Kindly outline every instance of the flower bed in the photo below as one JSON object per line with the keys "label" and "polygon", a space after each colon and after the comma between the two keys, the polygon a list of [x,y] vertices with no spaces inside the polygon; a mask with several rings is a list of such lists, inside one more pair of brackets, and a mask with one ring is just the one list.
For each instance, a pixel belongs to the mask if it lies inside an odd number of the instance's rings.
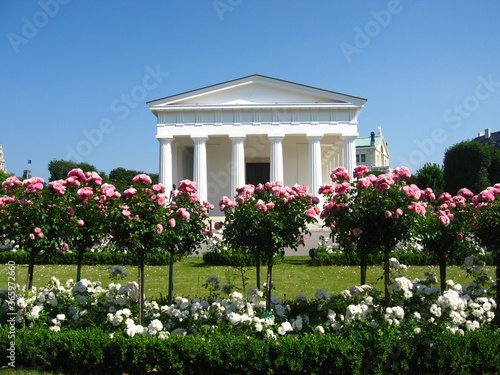
{"label": "flower bed", "polygon": [[[449,281],[447,290],[443,292],[436,286],[437,276],[427,272],[424,278],[411,280],[399,274],[405,268],[395,259],[391,259],[390,304],[386,305],[379,291],[369,285],[355,286],[336,295],[329,295],[325,290],[317,290],[315,298],[308,300],[302,294],[292,301],[284,301],[276,297],[271,298],[271,312],[266,314],[266,302],[261,291],[251,288],[245,296],[238,292],[222,293],[219,279],[215,276],[208,279],[206,283],[210,293],[208,297],[189,300],[178,296],[173,304],[165,304],[161,301],[146,301],[144,313],[145,325],[140,325],[137,316],[138,285],[133,281],[124,285],[112,283],[105,287],[100,283],[84,280],[62,283],[55,278],[43,288],[18,291],[14,299],[10,299],[7,291],[0,292],[2,300],[2,329],[8,329],[8,312],[14,308],[18,339],[16,343],[21,361],[28,361],[36,353],[46,365],[69,366],[75,362],[67,363],[68,354],[77,356],[75,349],[90,344],[100,349],[81,360],[83,368],[96,370],[92,366],[106,363],[110,350],[121,358],[128,356],[132,348],[139,351],[126,360],[124,367],[112,359],[102,371],[123,369],[157,367],[167,372],[168,368],[182,373],[177,363],[189,361],[208,368],[226,365],[217,360],[215,354],[208,355],[201,347],[204,342],[220,355],[234,357],[228,365],[235,373],[239,362],[249,360],[246,356],[262,356],[261,367],[247,367],[248,373],[265,372],[272,368],[279,372],[284,368],[295,372],[286,358],[304,345],[311,346],[310,352],[319,362],[313,367],[309,360],[300,355],[294,366],[300,371],[321,372],[330,365],[342,371],[355,372],[369,365],[379,369],[397,353],[399,359],[392,364],[402,372],[411,361],[422,361],[421,355],[412,348],[437,339],[447,343],[451,334],[467,343],[477,340],[487,347],[498,339],[498,331],[490,323],[494,316],[495,302],[491,297],[492,279],[481,270],[484,264],[475,257],[468,257],[463,265],[474,278],[473,282],[465,287]],[[175,346],[178,353],[168,355],[165,359],[140,357],[140,353],[155,345],[166,351]],[[237,347],[247,342],[250,351],[238,359],[238,355],[227,353],[233,349],[227,343],[220,347],[228,339]],[[44,353],[43,347],[54,345],[62,358]],[[28,327],[39,335],[38,339],[26,334]],[[336,353],[335,365],[330,362],[332,353]],[[186,350],[193,350],[192,356],[186,356]],[[92,335],[82,334],[91,328]],[[487,336],[493,337],[489,342]]]}

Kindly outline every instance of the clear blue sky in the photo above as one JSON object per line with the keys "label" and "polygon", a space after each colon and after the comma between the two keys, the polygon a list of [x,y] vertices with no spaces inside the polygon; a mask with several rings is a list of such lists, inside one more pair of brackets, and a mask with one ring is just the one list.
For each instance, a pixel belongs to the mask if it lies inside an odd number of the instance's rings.
{"label": "clear blue sky", "polygon": [[158,143],[155,138],[157,118],[148,110],[147,101],[256,73],[369,99],[359,120],[359,132],[364,137],[381,125],[391,150],[391,166],[407,165],[414,172],[426,162],[442,163],[445,149],[460,141],[474,138],[486,128],[500,131],[500,1],[426,0],[357,1],[323,0],[185,0],[181,1],[75,0],[1,0],[0,5],[0,142],[3,146],[8,171],[20,176],[30,160],[33,175],[48,178],[47,163],[53,159],[83,160],[108,173],[115,167],[158,172]]}

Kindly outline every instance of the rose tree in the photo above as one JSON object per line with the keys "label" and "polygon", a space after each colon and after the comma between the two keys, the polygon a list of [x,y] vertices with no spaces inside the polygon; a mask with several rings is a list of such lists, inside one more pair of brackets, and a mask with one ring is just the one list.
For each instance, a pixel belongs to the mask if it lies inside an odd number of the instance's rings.
{"label": "rose tree", "polygon": [[361,284],[366,284],[366,270],[368,254],[382,251],[384,255],[384,279],[386,298],[390,297],[388,293],[389,277],[389,253],[399,242],[409,238],[418,219],[425,215],[425,204],[418,201],[421,191],[414,185],[407,186],[406,179],[412,175],[406,167],[396,169],[392,172],[376,176],[372,174],[368,175],[369,171],[366,166],[358,166],[354,171],[355,180],[351,182],[351,178],[343,167],[339,167],[332,172],[331,177],[336,186],[328,185],[321,186],[319,192],[325,196],[325,203],[321,216],[324,220],[324,225],[330,227],[332,234],[344,249],[354,249],[358,252],[361,262]]}
{"label": "rose tree", "polygon": [[108,204],[110,200],[120,198],[120,193],[116,192],[114,186],[106,183],[101,185],[103,179],[95,172],[84,172],[78,168],[69,171],[66,180],[55,180],[49,184],[56,194],[57,205],[65,211],[61,225],[64,229],[61,234],[61,238],[64,242],[64,248],[76,249],[78,256],[76,281],[80,281],[84,253],[102,242],[109,230],[107,217]]}
{"label": "rose tree", "polygon": [[57,205],[52,204],[51,192],[45,188],[43,179],[36,177],[20,181],[16,176],[8,177],[1,186],[7,195],[0,198],[0,228],[3,232],[3,236],[17,243],[29,253],[28,275],[26,289],[32,289],[35,259],[38,254],[56,249],[59,244],[59,210]]}
{"label": "rose tree", "polygon": [[478,239],[488,250],[494,254],[496,273],[496,302],[495,323],[500,326],[500,237],[500,182],[492,187],[489,187],[477,195],[473,197],[472,202],[475,206],[475,213],[473,225],[472,225],[474,233]]}
{"label": "rose tree", "polygon": [[207,211],[211,206],[207,203],[201,203],[196,193],[196,184],[186,180],[180,183],[179,192],[173,193],[171,202],[167,202],[165,195],[165,187],[161,184],[152,184],[150,177],[144,174],[139,174],[133,178],[133,186],[123,191],[123,198],[110,213],[112,224],[111,234],[113,239],[122,249],[136,254],[138,261],[139,291],[139,321],[143,322],[144,294],[144,257],[147,252],[166,251],[170,252],[169,299],[172,300],[172,275],[174,255],[189,255],[203,241],[208,231],[204,220],[208,216]]}
{"label": "rose tree", "polygon": [[266,311],[270,312],[271,287],[273,259],[276,254],[284,252],[284,248],[288,247],[295,250],[306,241],[304,235],[311,234],[307,227],[307,223],[314,223],[319,210],[316,205],[319,203],[319,199],[308,193],[306,186],[296,185],[291,188],[279,182],[269,182],[264,185],[245,185],[237,189],[237,194],[234,202],[224,196],[220,202],[220,209],[225,213],[224,230],[224,236],[232,248],[241,249],[255,256],[256,264],[262,257],[266,260],[268,269],[267,278]]}
{"label": "rose tree", "polygon": [[437,255],[440,269],[440,278],[441,290],[444,292],[446,288],[446,264],[448,257],[452,256],[460,245],[466,239],[466,229],[470,227],[472,215],[471,211],[473,207],[469,199],[474,195],[471,191],[465,188],[460,190],[457,195],[452,197],[449,193],[444,193],[436,200],[435,196],[430,188],[428,188],[422,192],[421,199],[428,204],[426,208],[427,213],[423,225],[417,227],[417,233],[425,249]]}

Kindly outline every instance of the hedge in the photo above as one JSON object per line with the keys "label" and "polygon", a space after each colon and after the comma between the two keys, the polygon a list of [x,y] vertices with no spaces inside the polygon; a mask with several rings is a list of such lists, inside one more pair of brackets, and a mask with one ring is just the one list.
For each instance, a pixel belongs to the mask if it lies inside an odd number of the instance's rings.
{"label": "hedge", "polygon": [[[332,265],[343,266],[358,266],[360,262],[359,256],[355,253],[329,253],[324,249],[310,249],[309,255],[313,264],[319,266],[328,266]],[[431,265],[438,265],[438,258],[434,255],[428,255],[424,253],[411,253],[393,252],[389,255],[398,259],[401,264],[418,266]],[[368,254],[368,265],[380,265],[383,261],[383,254]],[[464,260],[463,257],[456,256],[448,258],[447,265],[462,265]],[[477,255],[479,259],[484,261],[490,265],[494,264],[494,259],[492,254],[486,254],[482,255]]]}
{"label": "hedge", "polygon": [[[120,335],[110,338],[109,333],[96,329],[55,332],[45,329],[24,329],[16,330],[16,367],[73,374],[143,374],[153,370],[155,374],[361,374],[446,374],[497,373],[500,368],[500,334],[490,328],[484,328],[458,336],[445,331],[438,334],[429,332],[410,337],[405,337],[389,332],[385,334],[370,334],[364,331],[358,331],[346,336],[330,334],[308,334],[280,336],[275,340],[242,335],[230,331],[224,334],[220,332],[207,337],[189,336],[175,336],[162,340],[156,337],[135,336],[131,338]],[[7,333],[8,327],[0,327],[0,351],[8,354],[10,344]],[[7,366],[9,361],[4,353],[1,358],[0,366]]]}
{"label": "hedge", "polygon": [[[114,265],[118,264],[123,265],[137,265],[137,257],[133,254],[127,254],[115,252],[84,252],[83,265]],[[41,254],[35,258],[35,264],[77,264],[77,253],[66,253],[64,254]],[[29,256],[27,252],[23,251],[19,251],[15,252],[0,252],[0,263],[3,264],[13,260],[17,264],[28,264]],[[163,253],[161,254],[146,254],[145,261],[145,265],[168,265],[170,257],[169,253]]]}

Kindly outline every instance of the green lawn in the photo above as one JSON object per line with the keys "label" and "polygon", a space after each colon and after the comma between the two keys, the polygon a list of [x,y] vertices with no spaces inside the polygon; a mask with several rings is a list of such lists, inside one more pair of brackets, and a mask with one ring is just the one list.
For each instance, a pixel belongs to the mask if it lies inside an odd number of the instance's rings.
{"label": "green lawn", "polygon": [[[286,257],[284,261],[273,268],[273,279],[276,285],[275,294],[281,298],[291,299],[301,292],[311,299],[318,289],[324,289],[330,294],[339,292],[359,283],[359,267],[315,266],[309,264],[310,257]],[[204,263],[201,257],[189,257],[174,265],[174,294],[190,298],[209,295],[203,285],[206,279],[213,274],[219,276],[222,284],[231,283],[239,287],[243,286],[239,271],[234,268],[226,266],[209,266]],[[39,287],[45,285],[53,275],[63,282],[76,276],[76,265],[36,265],[35,269],[34,286]],[[146,271],[146,296],[150,299],[167,294],[168,266],[147,266]],[[110,282],[107,270],[111,266],[84,266],[81,277],[94,281],[98,280],[106,284]],[[428,270],[438,273],[438,266],[411,266],[401,273],[411,279],[423,276],[424,271]],[[470,283],[471,279],[466,277],[466,273],[457,266],[450,266],[446,277],[464,285]],[[382,268],[378,266],[370,266],[368,270],[367,280],[382,290]],[[27,265],[16,265],[16,283],[24,285],[26,279]],[[124,282],[137,280],[137,271],[135,267],[129,266],[125,268],[129,275]],[[255,268],[248,268],[246,275],[249,279],[248,288],[255,286]],[[0,289],[7,289],[7,276],[1,276]],[[7,275],[6,265],[0,265],[0,275]],[[262,267],[261,275],[263,283],[265,280],[266,268]],[[493,275],[493,267],[488,267],[488,274]]]}

